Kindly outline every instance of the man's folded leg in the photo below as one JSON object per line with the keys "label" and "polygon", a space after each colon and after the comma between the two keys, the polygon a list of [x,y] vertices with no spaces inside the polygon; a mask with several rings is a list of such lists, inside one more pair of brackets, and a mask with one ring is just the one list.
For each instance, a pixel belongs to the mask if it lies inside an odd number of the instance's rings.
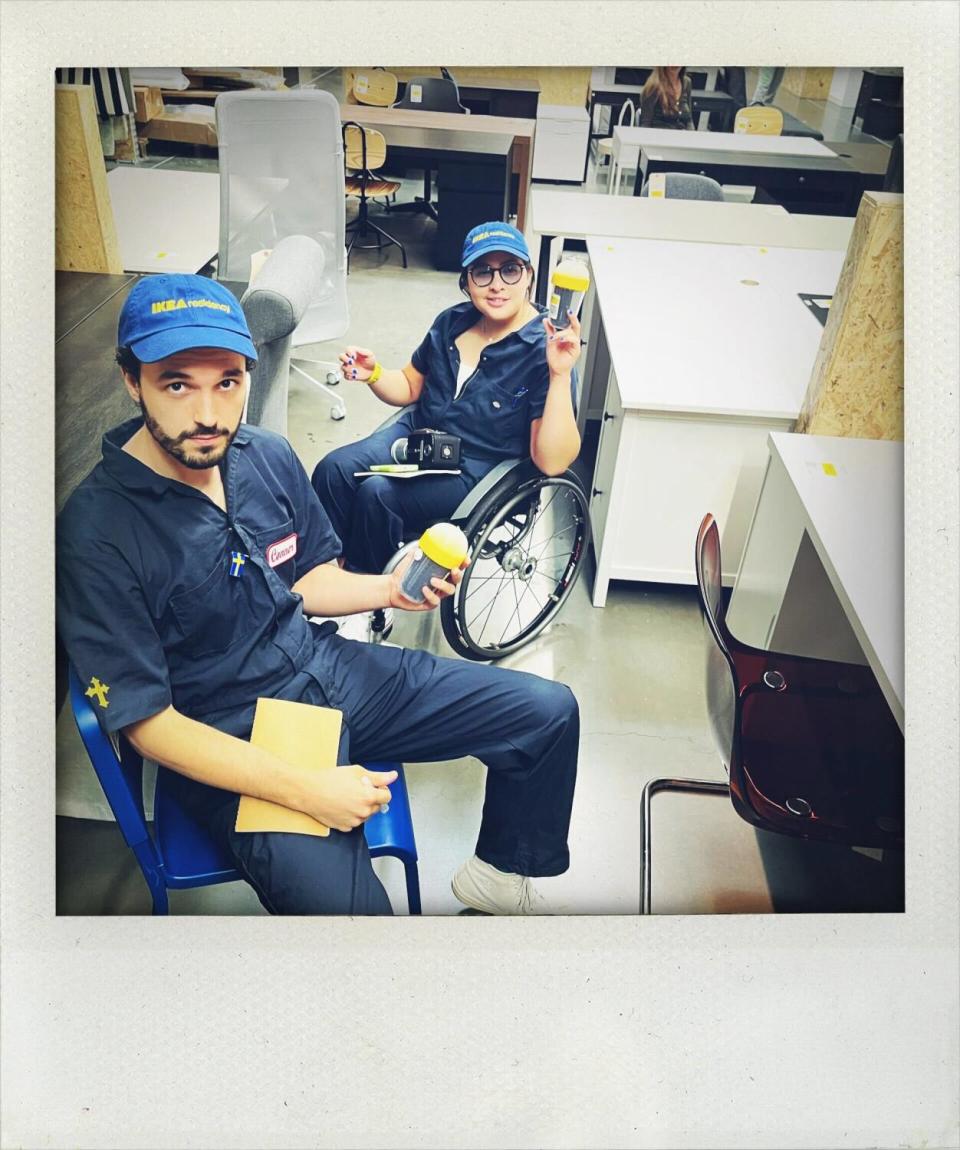
{"label": "man's folded leg", "polygon": [[[350,730],[351,753],[354,761],[444,761],[472,754],[488,766],[485,798],[476,848],[477,859],[503,874],[530,878],[562,874],[569,866],[567,839],[576,776],[579,738],[579,714],[576,701],[568,687],[533,675],[399,648],[345,644],[333,638],[329,641],[341,706]],[[512,906],[536,901],[508,881],[505,899]],[[497,888],[503,884],[480,868],[472,867],[471,885],[492,877]],[[509,909],[503,913],[529,913],[522,909]]]}
{"label": "man's folded leg", "polygon": [[373,870],[362,826],[347,833],[332,830],[326,837],[284,833],[236,832],[234,828],[239,797],[217,809],[211,824],[214,833],[227,847],[241,872],[256,892],[263,906],[272,914],[295,915],[389,915],[393,913],[387,894]]}

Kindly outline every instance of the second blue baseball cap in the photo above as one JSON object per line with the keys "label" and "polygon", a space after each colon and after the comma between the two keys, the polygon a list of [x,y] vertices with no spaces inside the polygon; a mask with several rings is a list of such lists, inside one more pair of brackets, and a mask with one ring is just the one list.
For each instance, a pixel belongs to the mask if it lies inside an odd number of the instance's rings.
{"label": "second blue baseball cap", "polygon": [[462,254],[461,266],[465,268],[482,256],[495,251],[502,251],[520,258],[526,263],[530,262],[529,249],[522,233],[511,225],[500,220],[476,225],[465,237]]}
{"label": "second blue baseball cap", "polygon": [[234,295],[216,281],[198,275],[180,274],[164,274],[145,277],[138,282],[128,296],[119,318],[118,329],[118,345],[129,347],[141,362],[152,363],[184,350],[202,347],[220,348],[237,352],[255,361],[257,355],[242,308]]}

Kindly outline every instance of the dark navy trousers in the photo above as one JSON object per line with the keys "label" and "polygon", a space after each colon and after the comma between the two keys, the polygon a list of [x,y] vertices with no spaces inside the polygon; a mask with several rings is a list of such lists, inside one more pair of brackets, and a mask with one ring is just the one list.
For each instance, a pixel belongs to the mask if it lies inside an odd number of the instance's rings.
{"label": "dark navy trousers", "polygon": [[409,413],[393,424],[358,441],[333,450],[317,464],[312,476],[312,484],[343,545],[342,553],[350,570],[378,574],[401,545],[431,523],[449,517],[466,494],[494,464],[494,460],[462,460],[460,476],[425,476],[414,479],[394,479],[377,476],[356,479],[354,472],[391,461],[390,449],[395,440],[408,434],[413,427],[414,414]]}
{"label": "dark navy trousers", "polygon": [[[446,761],[471,754],[487,765],[487,781],[475,854],[498,869],[532,877],[558,875],[570,865],[567,838],[576,776],[579,738],[579,708],[570,688],[538,676],[397,647],[363,643],[331,635],[318,641],[325,680],[335,684],[325,694],[318,685],[301,696],[302,701],[341,708],[344,720],[339,762],[390,761],[409,762]],[[332,830],[328,837],[268,833],[238,834],[233,830],[238,799],[233,795],[212,814],[212,826],[270,912],[285,914],[391,914],[387,895],[373,871],[361,827],[347,834]],[[416,825],[416,793],[410,795]]]}

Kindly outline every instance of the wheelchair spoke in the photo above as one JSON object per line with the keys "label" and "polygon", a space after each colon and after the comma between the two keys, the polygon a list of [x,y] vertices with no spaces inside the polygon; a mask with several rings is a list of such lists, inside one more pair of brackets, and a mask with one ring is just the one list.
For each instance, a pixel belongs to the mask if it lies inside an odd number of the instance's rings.
{"label": "wheelchair spoke", "polygon": [[585,497],[579,486],[562,477],[558,479],[545,478],[520,491],[475,528],[472,542],[474,559],[466,572],[454,605],[457,631],[443,624],[452,645],[475,657],[496,658],[517,649],[545,627],[574,584],[589,529]]}

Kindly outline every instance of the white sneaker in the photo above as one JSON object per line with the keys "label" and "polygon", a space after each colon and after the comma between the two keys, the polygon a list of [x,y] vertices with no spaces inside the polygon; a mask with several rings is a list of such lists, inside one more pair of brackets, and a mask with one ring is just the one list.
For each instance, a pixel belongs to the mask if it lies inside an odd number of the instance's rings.
{"label": "white sneaker", "polygon": [[528,877],[501,871],[474,855],[463,864],[452,879],[451,888],[457,899],[469,907],[489,914],[516,915],[549,914],[543,897],[536,891]]}

